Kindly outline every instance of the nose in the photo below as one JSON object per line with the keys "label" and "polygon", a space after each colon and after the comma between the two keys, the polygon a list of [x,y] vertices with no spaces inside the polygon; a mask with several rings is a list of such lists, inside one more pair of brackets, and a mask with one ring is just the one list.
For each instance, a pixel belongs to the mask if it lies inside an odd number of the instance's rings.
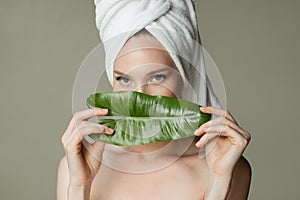
{"label": "nose", "polygon": [[143,85],[137,85],[134,90],[135,91],[142,93],[147,93],[147,85],[145,84],[141,84]]}
{"label": "nose", "polygon": [[165,95],[166,97],[165,91],[167,91],[161,88],[163,87],[154,87],[150,84],[142,84],[144,85],[140,85],[134,88],[133,90],[138,92],[150,95]]}

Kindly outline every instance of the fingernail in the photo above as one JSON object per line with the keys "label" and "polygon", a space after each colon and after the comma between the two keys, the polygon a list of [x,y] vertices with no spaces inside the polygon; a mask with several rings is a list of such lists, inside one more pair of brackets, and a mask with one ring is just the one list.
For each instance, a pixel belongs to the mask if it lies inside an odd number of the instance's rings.
{"label": "fingernail", "polygon": [[104,112],[108,112],[108,109],[103,109],[99,108],[102,109],[99,111]]}
{"label": "fingernail", "polygon": [[114,133],[114,130],[110,128],[108,128],[109,133],[112,133],[110,134]]}
{"label": "fingernail", "polygon": [[203,111],[205,110],[205,107],[200,107],[200,110]]}

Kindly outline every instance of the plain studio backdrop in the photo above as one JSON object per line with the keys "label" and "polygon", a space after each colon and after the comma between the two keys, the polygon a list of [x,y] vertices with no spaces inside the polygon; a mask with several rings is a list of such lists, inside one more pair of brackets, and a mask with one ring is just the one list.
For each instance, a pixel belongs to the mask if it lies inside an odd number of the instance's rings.
{"label": "plain studio backdrop", "polygon": [[[7,200],[22,199],[26,200],[55,199],[57,166],[64,153],[60,140],[72,115],[72,89],[77,70],[86,56],[100,42],[94,20],[94,6],[92,1],[74,0],[40,0],[10,1],[0,0],[0,89],[1,93],[0,116],[1,129],[0,150],[0,199]],[[252,165],[253,175],[249,199],[277,200],[288,199],[299,199],[299,180],[300,176],[299,146],[300,134],[298,129],[299,121],[299,72],[299,38],[300,0],[258,0],[246,1],[230,0],[224,1],[196,0],[196,7],[200,32],[204,47],[212,57],[221,72],[225,84],[228,108],[241,126],[252,134],[253,138],[244,154]]]}

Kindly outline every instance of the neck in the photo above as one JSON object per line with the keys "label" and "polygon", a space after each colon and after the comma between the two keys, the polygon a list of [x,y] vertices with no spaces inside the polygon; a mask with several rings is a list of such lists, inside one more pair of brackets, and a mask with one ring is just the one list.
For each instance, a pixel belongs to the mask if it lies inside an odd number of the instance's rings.
{"label": "neck", "polygon": [[137,153],[142,154],[154,152],[166,147],[166,146],[171,143],[168,141],[164,142],[156,142],[143,145],[131,146],[121,147],[122,150],[132,153]]}
{"label": "neck", "polygon": [[199,151],[196,149],[194,149],[194,143],[193,138],[187,138],[185,139],[175,140],[164,142],[156,142],[148,144],[143,145],[133,146],[120,147],[106,144],[102,162],[105,165],[111,168],[115,169],[119,171],[135,173],[143,173],[158,170],[163,168],[171,164],[181,157],[184,156],[194,155]]}

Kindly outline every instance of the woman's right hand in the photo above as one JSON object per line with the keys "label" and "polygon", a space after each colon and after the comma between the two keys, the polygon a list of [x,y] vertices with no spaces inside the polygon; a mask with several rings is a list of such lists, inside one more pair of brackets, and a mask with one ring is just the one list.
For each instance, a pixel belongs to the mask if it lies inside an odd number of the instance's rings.
{"label": "woman's right hand", "polygon": [[[100,167],[100,162],[102,155],[104,147],[104,143],[96,141],[92,145],[87,142],[94,150],[93,156],[84,146],[84,136],[88,135],[92,133],[107,134],[112,134],[114,130],[102,125],[90,122],[88,122],[88,119],[95,116],[102,116],[108,113],[108,109],[94,108],[89,109],[77,112],[74,114],[66,130],[61,139],[63,145],[67,160],[70,176],[70,180],[69,185],[76,186],[87,186],[91,184],[98,171]],[[97,159],[95,155],[99,157]]]}

